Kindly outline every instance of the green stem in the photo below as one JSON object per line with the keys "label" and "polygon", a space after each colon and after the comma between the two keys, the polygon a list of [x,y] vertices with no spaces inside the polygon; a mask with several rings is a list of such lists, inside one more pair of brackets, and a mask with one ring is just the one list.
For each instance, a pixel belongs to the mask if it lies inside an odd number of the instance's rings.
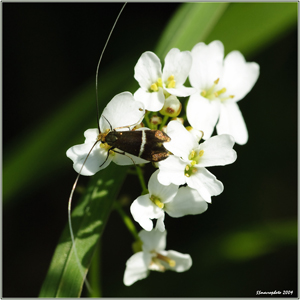
{"label": "green stem", "polygon": [[167,122],[169,118],[170,117],[165,115],[163,119],[161,124],[160,125],[160,131],[163,127],[163,125],[164,127]]}
{"label": "green stem", "polygon": [[142,171],[140,166],[136,165],[136,169],[137,173],[142,189],[142,195],[147,194],[148,192],[148,190],[143,176]]}
{"label": "green stem", "polygon": [[149,127],[151,129],[152,129],[151,126],[149,118],[149,114],[150,112],[149,111],[145,114],[144,119],[146,123],[145,125]]}
{"label": "green stem", "polygon": [[101,289],[101,271],[100,273],[101,265],[101,258],[100,260],[101,254],[101,240],[96,247],[91,264],[88,275],[90,284],[92,288],[89,294],[90,297],[94,298],[98,298],[102,296]]}
{"label": "green stem", "polygon": [[128,168],[127,173],[129,175],[135,175],[136,177],[137,173],[136,170],[131,168]]}
{"label": "green stem", "polygon": [[139,237],[136,229],[134,224],[131,219],[124,211],[121,205],[118,201],[115,201],[114,205],[116,210],[117,210],[121,217],[124,223],[133,236],[135,240],[139,241]]}

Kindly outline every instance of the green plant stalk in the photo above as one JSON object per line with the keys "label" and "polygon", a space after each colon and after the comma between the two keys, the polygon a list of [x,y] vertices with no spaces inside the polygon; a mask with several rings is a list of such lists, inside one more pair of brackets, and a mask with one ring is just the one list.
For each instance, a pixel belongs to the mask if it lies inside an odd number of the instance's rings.
{"label": "green plant stalk", "polygon": [[117,200],[114,204],[114,207],[117,211],[121,217],[121,218],[131,234],[132,234],[133,238],[137,241],[139,240],[139,237],[136,229],[134,224],[131,219],[124,211],[121,205]]}
{"label": "green plant stalk", "polygon": [[147,111],[144,117],[144,119],[146,123],[145,125],[147,126],[151,129],[152,129],[151,126],[149,118],[149,113],[151,112]]}
{"label": "green plant stalk", "polygon": [[139,180],[142,188],[142,192],[141,194],[143,195],[148,193],[148,190],[143,176],[141,167],[137,165],[136,164],[136,169]]}
{"label": "green plant stalk", "polygon": [[169,116],[165,115],[163,119],[161,125],[160,123],[160,128],[158,129],[162,130],[163,126],[164,127],[167,122],[169,118]]}

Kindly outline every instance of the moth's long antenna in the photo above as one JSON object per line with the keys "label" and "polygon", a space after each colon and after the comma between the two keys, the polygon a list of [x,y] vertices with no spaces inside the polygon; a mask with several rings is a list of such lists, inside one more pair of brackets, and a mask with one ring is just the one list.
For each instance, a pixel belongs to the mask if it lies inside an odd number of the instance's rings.
{"label": "moth's long antenna", "polygon": [[110,123],[104,115],[102,113],[102,117],[105,118],[105,119],[109,125],[110,127],[111,132],[113,130],[111,124]]}
{"label": "moth's long antenna", "polygon": [[[68,219],[70,234],[71,235],[72,247],[74,248],[74,252],[78,266],[79,266],[80,272],[86,284],[88,291],[91,292],[91,288],[81,267],[76,248],[74,235],[72,227],[71,215],[71,211],[72,201],[73,195],[83,168],[91,152],[96,145],[101,140],[97,139],[98,140],[94,143],[86,157],[82,165],[74,183],[69,197],[68,206]],[[112,33],[121,14],[126,4],[126,2],[121,9],[114,23],[106,42],[99,59],[96,71],[96,95],[97,117],[97,121],[99,133],[101,133],[100,131],[99,118],[98,95],[98,74],[101,61],[105,50],[110,38]]]}
{"label": "moth's long antenna", "polygon": [[91,292],[91,288],[81,267],[76,248],[74,235],[72,227],[71,214],[71,207],[73,195],[83,168],[91,152],[96,145],[99,141],[98,139],[93,145],[86,157],[77,176],[72,188],[69,198],[68,205],[68,221],[71,239],[73,248],[74,248],[74,252],[78,266],[80,270],[82,277],[85,280],[86,286],[89,292]]}
{"label": "moth's long antenna", "polygon": [[96,97],[97,115],[97,121],[99,133],[100,133],[99,117],[99,113],[98,96],[98,74],[101,61],[106,48],[111,36],[114,29],[123,10],[125,8],[126,2],[125,2],[118,15],[115,21],[108,37],[101,54],[99,59],[96,71]]}

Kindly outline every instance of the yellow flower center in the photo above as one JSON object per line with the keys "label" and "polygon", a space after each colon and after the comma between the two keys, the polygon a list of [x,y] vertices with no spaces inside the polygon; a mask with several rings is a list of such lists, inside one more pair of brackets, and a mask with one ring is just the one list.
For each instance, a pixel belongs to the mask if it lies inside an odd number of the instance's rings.
{"label": "yellow flower center", "polygon": [[176,86],[176,82],[174,78],[174,75],[172,75],[167,79],[166,86],[168,88],[175,88]]}
{"label": "yellow flower center", "polygon": [[207,90],[202,90],[201,95],[202,96],[210,100],[213,100],[218,99],[223,102],[228,99],[233,98],[234,98],[234,95],[231,95],[227,97],[221,97],[221,95],[225,93],[227,91],[225,87],[222,88],[218,90],[217,87],[218,81],[219,83],[219,77],[218,79],[214,81],[213,85]]}
{"label": "yellow flower center", "polygon": [[160,77],[159,79],[158,77],[157,82],[153,83],[150,87],[150,90],[148,91],[153,92],[157,92],[159,89],[159,87],[163,87],[162,79]]}
{"label": "yellow flower center", "polygon": [[163,209],[164,207],[164,203],[161,202],[159,197],[152,195],[151,194],[150,200],[156,205],[160,208]]}
{"label": "yellow flower center", "polygon": [[156,254],[154,255],[156,256],[152,257],[149,268],[152,270],[161,271],[159,272],[163,272],[167,269],[166,268],[162,263],[163,262],[167,263],[170,267],[174,267],[176,266],[176,262],[170,258],[161,254],[156,252],[157,251],[151,251]]}
{"label": "yellow flower center", "polygon": [[[161,88],[163,87],[163,83],[162,78],[158,78],[157,81],[152,84],[149,89],[149,92],[156,92]],[[171,75],[167,80],[165,83],[166,87],[169,88],[175,88],[176,86],[176,82],[174,78],[174,75]],[[165,97],[170,96],[170,94],[166,92]]]}
{"label": "yellow flower center", "polygon": [[199,163],[202,156],[203,156],[204,152],[204,150],[200,150],[198,153],[194,150],[192,150],[189,156],[190,164],[187,164],[185,168],[185,175],[186,177],[190,177],[191,176],[197,172],[197,167],[194,166]]}

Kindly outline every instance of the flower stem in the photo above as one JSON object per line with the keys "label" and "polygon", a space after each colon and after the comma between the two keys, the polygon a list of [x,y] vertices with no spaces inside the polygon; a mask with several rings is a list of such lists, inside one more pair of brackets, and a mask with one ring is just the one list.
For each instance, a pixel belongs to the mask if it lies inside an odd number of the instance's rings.
{"label": "flower stem", "polygon": [[133,236],[135,240],[139,240],[139,237],[136,229],[134,224],[131,219],[124,211],[121,205],[118,201],[115,201],[114,204],[115,209],[117,210],[121,217],[124,223],[130,232]]}
{"label": "flower stem", "polygon": [[142,171],[140,166],[136,165],[135,167],[136,167],[137,174],[140,181],[140,182],[142,189],[142,195],[147,194],[148,192],[148,190],[143,176]]}
{"label": "flower stem", "polygon": [[151,126],[149,118],[149,111],[147,111],[144,117],[145,123],[146,121],[146,126],[147,126],[151,129],[152,129]]}
{"label": "flower stem", "polygon": [[163,119],[161,124],[160,125],[160,131],[163,127],[163,125],[164,127],[167,122],[169,118],[170,117],[165,115]]}

